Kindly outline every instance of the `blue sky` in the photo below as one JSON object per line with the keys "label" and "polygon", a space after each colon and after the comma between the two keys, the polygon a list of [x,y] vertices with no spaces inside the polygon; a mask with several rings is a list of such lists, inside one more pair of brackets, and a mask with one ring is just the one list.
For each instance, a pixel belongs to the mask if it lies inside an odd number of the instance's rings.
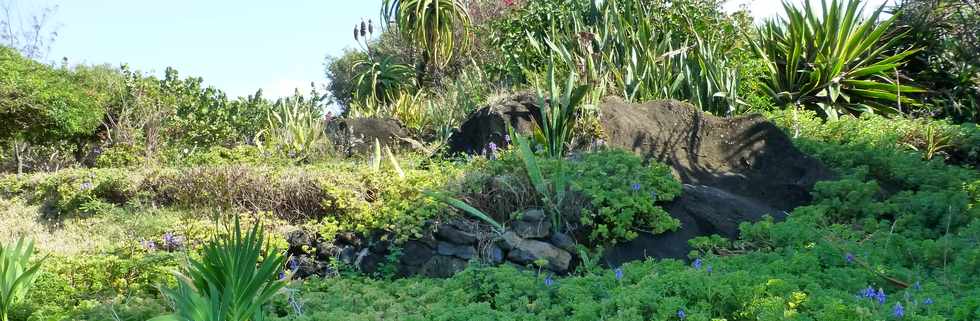
{"label": "blue sky", "polygon": [[263,87],[269,96],[286,95],[299,85],[305,92],[310,82],[325,83],[323,63],[327,54],[339,55],[344,47],[354,45],[351,32],[353,25],[363,17],[375,18],[379,12],[380,0],[301,0],[279,1],[180,0],[160,1],[138,0],[21,0],[20,5],[40,6],[44,3],[59,4],[54,20],[60,24],[59,35],[49,55],[50,61],[68,57],[70,63],[127,63],[133,68],[161,74],[167,66],[173,66],[184,76],[200,76],[208,83],[226,91],[231,96],[247,95]]}
{"label": "blue sky", "polygon": [[[345,47],[353,46],[352,27],[363,17],[377,19],[381,0],[290,0],[286,1],[226,0],[5,0],[14,2],[22,12],[34,12],[42,7],[57,4],[59,8],[53,19],[59,26],[59,34],[48,57],[53,62],[67,56],[70,63],[113,64],[128,63],[132,68],[159,74],[168,66],[173,66],[184,76],[200,76],[209,84],[224,90],[232,97],[250,94],[262,87],[268,98],[291,94],[294,88],[299,87],[305,92],[311,81],[321,85],[326,82],[323,64],[326,55],[340,55]],[[725,7],[735,8],[746,3],[757,17],[767,17],[781,11],[780,0],[731,0]],[[880,4],[883,0],[869,0],[869,4]]]}

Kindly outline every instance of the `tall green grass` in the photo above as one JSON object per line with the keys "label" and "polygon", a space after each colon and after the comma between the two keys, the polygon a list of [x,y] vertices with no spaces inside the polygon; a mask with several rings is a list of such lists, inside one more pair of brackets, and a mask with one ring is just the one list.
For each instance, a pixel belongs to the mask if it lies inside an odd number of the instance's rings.
{"label": "tall green grass", "polygon": [[11,246],[0,244],[0,321],[8,321],[11,310],[14,306],[22,301],[33,284],[42,265],[43,259],[35,263],[31,264],[30,260],[34,249],[33,242],[21,238]]}

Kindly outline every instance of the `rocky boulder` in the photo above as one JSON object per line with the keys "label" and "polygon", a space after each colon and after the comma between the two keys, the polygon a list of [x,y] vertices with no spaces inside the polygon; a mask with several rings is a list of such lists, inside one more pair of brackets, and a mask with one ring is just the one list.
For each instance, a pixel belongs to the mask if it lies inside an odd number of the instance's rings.
{"label": "rocky boulder", "polygon": [[820,162],[796,149],[788,136],[777,127],[758,114],[732,118],[723,118],[704,114],[688,103],[673,101],[655,101],[642,104],[627,104],[614,98],[600,105],[602,117],[601,121],[609,145],[630,150],[641,156],[668,164],[682,183],[708,186],[753,199],[765,205],[784,210],[808,203],[811,199],[809,192],[817,181],[834,178],[833,174]]}
{"label": "rocky boulder", "polygon": [[[752,198],[769,206],[787,210],[806,203],[811,200],[809,192],[817,181],[831,179],[835,176],[821,163],[796,149],[787,135],[759,114],[725,118],[705,114],[689,103],[674,101],[653,101],[641,104],[627,104],[616,98],[610,98],[599,105],[606,146],[629,150],[648,159],[660,161],[670,166],[678,179],[686,184],[711,186],[734,194]],[[530,134],[534,118],[539,114],[534,95],[524,93],[513,96],[474,112],[463,124],[451,143],[452,151],[479,154],[491,142],[504,147],[502,136],[507,133],[506,124],[511,124],[519,133]]]}
{"label": "rocky boulder", "polygon": [[570,267],[572,257],[571,254],[549,243],[536,240],[524,239],[520,237],[512,231],[502,234],[499,244],[503,249],[507,250],[507,259],[519,265],[525,266],[530,264],[534,264],[540,260],[544,260],[547,264],[545,268],[558,273],[566,273]]}
{"label": "rocky boulder", "polygon": [[505,138],[508,132],[508,125],[521,133],[529,133],[533,128],[533,122],[539,111],[535,104],[537,97],[530,93],[521,93],[495,102],[470,114],[467,119],[453,135],[449,143],[450,151],[456,153],[483,154],[491,141],[502,148],[508,144]]}
{"label": "rocky boulder", "polygon": [[755,222],[761,220],[766,214],[780,220],[786,216],[784,211],[771,207],[752,199],[737,195],[709,186],[685,184],[683,188],[683,194],[665,207],[670,214],[681,222],[681,228],[676,231],[653,235],[642,231],[636,239],[618,244],[605,252],[604,261],[616,266],[625,262],[644,259],[649,257],[685,259],[692,249],[687,241],[695,237],[715,234],[734,239],[739,234],[738,225],[742,222]]}
{"label": "rocky boulder", "polygon": [[329,122],[327,126],[327,132],[337,151],[346,156],[361,155],[370,155],[374,153],[375,140],[379,141],[382,145],[391,147],[394,151],[414,148],[417,143],[411,136],[405,127],[397,120],[385,118],[337,118]]}

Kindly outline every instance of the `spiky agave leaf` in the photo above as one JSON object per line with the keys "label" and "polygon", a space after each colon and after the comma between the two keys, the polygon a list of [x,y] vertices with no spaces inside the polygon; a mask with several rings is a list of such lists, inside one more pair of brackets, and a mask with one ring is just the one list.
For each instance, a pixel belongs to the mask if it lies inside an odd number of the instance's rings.
{"label": "spiky agave leaf", "polygon": [[897,48],[905,33],[889,33],[895,21],[895,16],[879,21],[884,4],[862,19],[864,8],[859,0],[822,0],[819,13],[808,1],[802,9],[787,2],[783,4],[787,17],[769,21],[757,30],[758,42],[751,41],[753,49],[766,63],[764,87],[779,105],[797,105],[820,111],[827,117],[833,119],[843,114],[857,114],[868,112],[887,115],[899,113],[897,105],[911,105],[917,102],[901,94],[924,92],[919,88],[898,84],[896,73],[907,57],[919,50]]}

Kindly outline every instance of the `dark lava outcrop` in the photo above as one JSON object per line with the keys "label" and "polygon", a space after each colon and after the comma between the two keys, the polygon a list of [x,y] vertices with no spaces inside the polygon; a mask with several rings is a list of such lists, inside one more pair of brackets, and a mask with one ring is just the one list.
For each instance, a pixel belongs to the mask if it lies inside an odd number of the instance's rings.
{"label": "dark lava outcrop", "polygon": [[[682,195],[666,206],[668,212],[683,223],[679,230],[658,235],[641,234],[636,240],[619,244],[608,251],[605,259],[612,264],[648,256],[682,258],[691,250],[686,241],[697,236],[717,234],[731,238],[737,237],[739,223],[759,221],[765,214],[781,220],[787,211],[811,201],[810,190],[817,181],[831,179],[835,176],[820,162],[796,149],[787,135],[760,115],[725,118],[704,114],[688,103],[673,101],[654,101],[641,104],[628,104],[616,99],[610,99],[599,105],[605,145],[628,150],[647,159],[662,162],[670,166],[678,180],[685,184]],[[538,115],[535,98],[527,94],[520,94],[477,111],[462,125],[451,145],[452,151],[477,154],[491,141],[502,147],[507,124],[511,124],[517,131],[525,134],[531,131],[533,119]]]}

